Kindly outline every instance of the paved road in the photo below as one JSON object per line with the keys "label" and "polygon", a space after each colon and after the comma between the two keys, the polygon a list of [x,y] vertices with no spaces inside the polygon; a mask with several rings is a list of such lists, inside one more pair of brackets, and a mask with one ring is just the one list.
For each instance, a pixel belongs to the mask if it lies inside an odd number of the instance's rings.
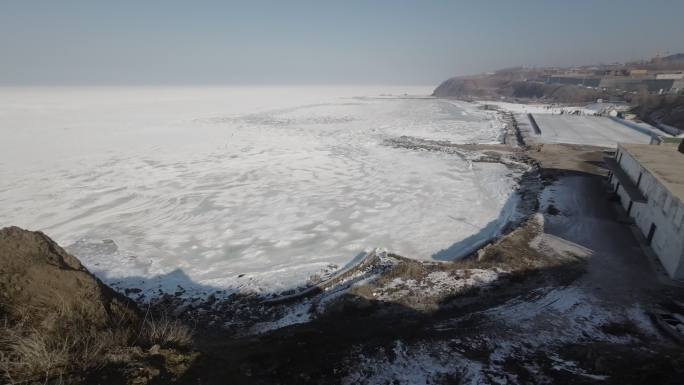
{"label": "paved road", "polygon": [[602,298],[614,306],[624,305],[629,306],[635,303],[650,303],[651,293],[661,288],[655,273],[652,269],[647,258],[628,226],[618,221],[618,214],[613,206],[608,200],[605,187],[600,176],[578,173],[561,176],[541,194],[541,209],[546,212],[549,205],[553,204],[559,212],[558,216],[545,214],[545,233],[584,247],[590,252],[591,256],[588,260],[587,273],[577,284],[598,298]]}

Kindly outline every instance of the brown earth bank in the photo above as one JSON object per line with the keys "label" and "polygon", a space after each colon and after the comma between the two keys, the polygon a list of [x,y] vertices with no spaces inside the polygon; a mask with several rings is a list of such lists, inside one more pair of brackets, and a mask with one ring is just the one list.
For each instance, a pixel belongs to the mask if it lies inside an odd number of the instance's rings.
{"label": "brown earth bank", "polygon": [[[543,145],[524,147],[456,145],[404,137],[386,144],[421,151],[442,151],[476,162],[500,162],[528,170],[522,176],[519,207],[527,214],[516,226],[510,226],[503,236],[461,260],[442,262],[422,262],[387,253],[375,253],[331,284],[301,295],[268,302],[252,297],[227,299],[224,303],[182,308],[171,316],[162,316],[175,303],[172,295],[141,310],[125,298],[105,286],[45,235],[13,228],[0,230],[0,284],[4,325],[0,347],[2,367],[7,383],[153,384],[158,383],[203,384],[404,384],[425,383],[448,384],[595,384],[679,384],[684,373],[684,348],[659,330],[650,320],[650,312],[684,298],[683,290],[658,280],[622,215],[606,193],[601,148],[566,145]],[[238,317],[242,321],[228,326],[224,321]],[[290,317],[299,317],[297,322],[283,322]],[[195,325],[191,334],[186,325]]]}
{"label": "brown earth bank", "polygon": [[74,257],[70,255],[43,233],[27,231],[16,227],[0,229],[0,368],[2,383],[109,383],[108,377],[116,383],[130,383],[143,384],[153,379],[171,380],[179,376],[196,356],[188,349],[191,343],[191,332],[179,322],[140,311],[135,303],[107,286],[94,276]]}
{"label": "brown earth bank", "polygon": [[653,124],[665,124],[684,130],[684,95],[656,95],[640,94],[633,97],[630,101],[636,105],[634,112],[643,120]]}

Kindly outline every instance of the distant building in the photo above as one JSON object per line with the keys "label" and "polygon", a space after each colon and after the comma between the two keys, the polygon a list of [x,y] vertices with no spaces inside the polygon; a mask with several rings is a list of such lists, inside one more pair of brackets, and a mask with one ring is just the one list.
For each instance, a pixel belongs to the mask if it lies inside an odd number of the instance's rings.
{"label": "distant building", "polygon": [[550,84],[576,85],[580,86],[593,87],[598,87],[601,81],[601,79],[597,77],[581,76],[550,76],[543,79],[543,82]]}
{"label": "distant building", "polygon": [[633,69],[629,71],[631,77],[632,76],[644,76],[648,75],[648,70],[644,69]]}
{"label": "distant building", "polygon": [[662,74],[656,74],[656,79],[661,80],[679,80],[684,79],[684,73],[664,73]]}
{"label": "distant building", "polygon": [[614,191],[620,198],[621,204],[646,238],[647,242],[658,257],[670,277],[677,279],[684,279],[684,146],[677,147],[666,145],[619,144],[615,157],[606,159],[606,163],[611,170],[609,181]]}
{"label": "distant building", "polygon": [[650,93],[659,93],[670,92],[676,80],[665,79],[641,78],[643,79],[620,77],[605,77],[600,80],[598,87],[604,89],[613,89],[632,92],[646,91]]}

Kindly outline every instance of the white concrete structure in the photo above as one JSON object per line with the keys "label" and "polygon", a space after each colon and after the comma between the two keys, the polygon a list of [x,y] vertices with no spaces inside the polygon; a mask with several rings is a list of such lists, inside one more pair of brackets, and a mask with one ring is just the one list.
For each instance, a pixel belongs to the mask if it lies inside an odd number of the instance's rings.
{"label": "white concrete structure", "polygon": [[656,79],[663,80],[677,80],[684,79],[684,73],[665,73],[661,74],[656,74]]}
{"label": "white concrete structure", "polygon": [[[528,137],[532,142],[581,144],[616,148],[618,142],[638,143],[649,144],[653,135],[664,134],[646,123],[627,122],[621,119],[595,116],[589,116],[537,114],[533,114],[542,134],[538,135],[533,134]],[[528,118],[524,117],[519,120]]]}
{"label": "white concrete structure", "polygon": [[612,170],[609,179],[614,190],[620,198],[621,204],[640,230],[670,276],[676,279],[684,279],[684,154],[674,146],[662,145],[621,144],[618,147],[615,158],[607,159],[607,164]]}

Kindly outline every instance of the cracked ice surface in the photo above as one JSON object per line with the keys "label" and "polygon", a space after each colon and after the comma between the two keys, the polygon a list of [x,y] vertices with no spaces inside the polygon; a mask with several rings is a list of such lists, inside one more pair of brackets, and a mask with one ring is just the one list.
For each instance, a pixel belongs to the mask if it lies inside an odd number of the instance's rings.
{"label": "cracked ice surface", "polygon": [[35,230],[42,230],[79,257],[86,266],[110,284],[171,292],[178,286],[264,292],[283,290],[303,284],[314,274],[323,275],[352,261],[354,257],[377,246],[413,258],[428,259],[445,248],[454,256],[496,233],[512,213],[515,183],[512,172],[500,164],[471,164],[447,154],[384,147],[383,140],[403,135],[456,142],[497,143],[502,125],[493,114],[463,103],[429,98],[379,95],[428,94],[427,88],[300,87],[170,88],[85,87],[81,88],[7,88],[0,91],[0,226],[16,225]]}

